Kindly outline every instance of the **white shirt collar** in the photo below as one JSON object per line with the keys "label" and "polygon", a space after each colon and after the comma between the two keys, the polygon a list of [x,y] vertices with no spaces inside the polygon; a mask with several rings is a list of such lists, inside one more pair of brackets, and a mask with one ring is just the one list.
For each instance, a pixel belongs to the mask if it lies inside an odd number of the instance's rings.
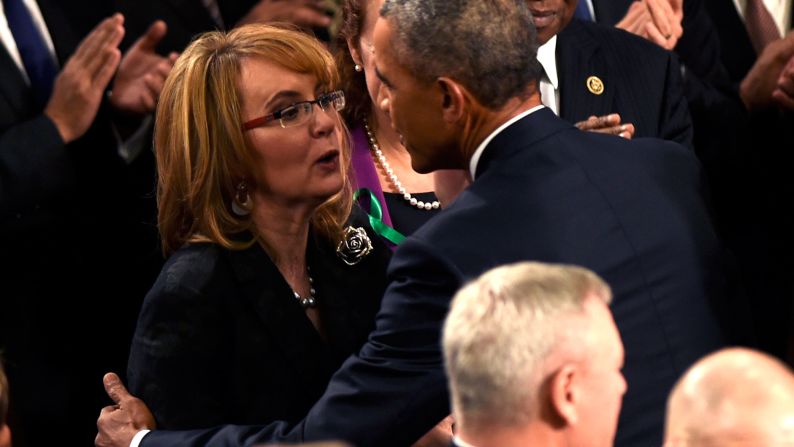
{"label": "white shirt collar", "polygon": [[454,444],[458,447],[476,447],[464,441],[459,437],[457,436],[453,436]]}
{"label": "white shirt collar", "polygon": [[557,35],[554,36],[538,48],[537,55],[537,59],[543,67],[548,80],[555,90],[558,88],[558,76],[556,64],[556,49]]}
{"label": "white shirt collar", "polygon": [[542,108],[546,107],[541,104],[523,112],[504,123],[495,130],[486,138],[482,141],[475,151],[470,160],[470,172],[472,180],[474,180],[478,163],[487,145],[501,132],[508,127],[521,119]]}

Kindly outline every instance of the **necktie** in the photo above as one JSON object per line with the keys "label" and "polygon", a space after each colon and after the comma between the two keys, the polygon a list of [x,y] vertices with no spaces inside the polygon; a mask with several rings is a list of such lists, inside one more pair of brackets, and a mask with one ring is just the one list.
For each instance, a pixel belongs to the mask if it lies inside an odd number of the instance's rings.
{"label": "necktie", "polygon": [[58,70],[51,54],[28,9],[21,0],[3,0],[3,6],[8,23],[21,57],[26,72],[30,81],[32,90],[38,106],[42,107],[47,103],[52,92],[54,80],[57,75]]}
{"label": "necktie", "polygon": [[747,0],[745,12],[745,23],[751,41],[758,54],[771,42],[781,38],[780,33],[769,11],[764,4],[762,0]]}
{"label": "necktie", "polygon": [[217,0],[202,0],[202,2],[209,13],[212,19],[218,27],[220,29],[224,29],[224,23],[218,5]]}
{"label": "necktie", "polygon": [[591,14],[586,0],[579,0],[576,9],[574,13],[574,17],[581,20],[588,21],[593,21],[593,18]]}

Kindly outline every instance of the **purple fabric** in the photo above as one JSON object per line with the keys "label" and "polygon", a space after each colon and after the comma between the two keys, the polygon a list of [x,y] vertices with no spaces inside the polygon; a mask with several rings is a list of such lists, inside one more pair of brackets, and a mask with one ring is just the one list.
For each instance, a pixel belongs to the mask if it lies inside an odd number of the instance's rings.
{"label": "purple fabric", "polygon": [[[383,192],[375,165],[370,152],[370,148],[367,135],[362,127],[357,127],[351,131],[352,139],[352,169],[350,173],[350,179],[353,184],[355,190],[362,188],[367,188],[373,193],[380,203],[383,212],[382,221],[388,226],[393,227],[388,210]],[[362,202],[360,198],[360,202],[367,203],[366,199]]]}

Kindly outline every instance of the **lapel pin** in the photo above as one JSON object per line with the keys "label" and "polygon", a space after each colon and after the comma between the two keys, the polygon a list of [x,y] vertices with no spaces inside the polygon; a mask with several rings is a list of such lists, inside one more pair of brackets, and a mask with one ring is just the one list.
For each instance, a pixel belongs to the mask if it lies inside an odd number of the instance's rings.
{"label": "lapel pin", "polygon": [[587,88],[592,94],[597,95],[601,95],[604,91],[604,85],[601,79],[596,76],[591,76],[587,78],[586,83]]}

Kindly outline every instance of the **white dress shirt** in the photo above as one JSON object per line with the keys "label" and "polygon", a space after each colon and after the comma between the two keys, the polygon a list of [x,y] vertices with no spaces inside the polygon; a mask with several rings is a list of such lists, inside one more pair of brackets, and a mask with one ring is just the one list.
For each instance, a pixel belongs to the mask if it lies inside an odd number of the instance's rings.
{"label": "white dress shirt", "polygon": [[[764,4],[770,13],[775,22],[782,37],[784,37],[791,28],[792,0],[763,0]],[[734,0],[734,3],[741,17],[744,18],[744,13],[746,9],[747,0]]]}
{"label": "white dress shirt", "polygon": [[560,100],[558,76],[556,64],[556,46],[557,36],[555,35],[544,44],[538,48],[537,57],[544,70],[544,74],[541,78],[539,87],[542,103],[547,107],[551,109],[555,114],[559,116]]}
{"label": "white dress shirt", "polygon": [[[0,0],[0,38],[7,51],[18,67],[24,78],[29,84],[29,79],[25,69],[17,46],[7,20],[4,9],[2,0]],[[57,67],[58,65],[51,37],[45,23],[40,10],[35,0],[22,0],[28,9],[38,30],[42,36]]]}

